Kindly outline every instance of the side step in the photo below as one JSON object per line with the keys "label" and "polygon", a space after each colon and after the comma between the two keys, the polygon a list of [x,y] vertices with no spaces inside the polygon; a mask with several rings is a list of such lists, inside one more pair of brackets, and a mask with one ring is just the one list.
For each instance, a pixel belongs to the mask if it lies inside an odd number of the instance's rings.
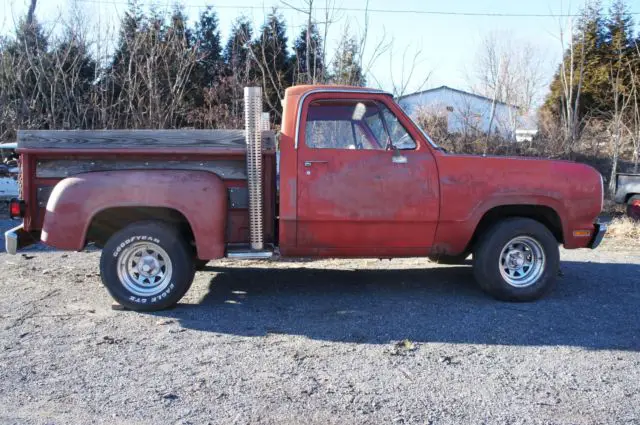
{"label": "side step", "polygon": [[228,249],[226,257],[232,259],[269,259],[274,257],[274,252],[271,250],[252,250],[244,248],[242,249]]}

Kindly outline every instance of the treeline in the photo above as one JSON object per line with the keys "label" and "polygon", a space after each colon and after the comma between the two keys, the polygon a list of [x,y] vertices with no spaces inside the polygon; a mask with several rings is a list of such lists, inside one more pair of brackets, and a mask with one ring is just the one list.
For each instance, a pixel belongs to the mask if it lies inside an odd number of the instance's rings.
{"label": "treeline", "polygon": [[247,17],[237,17],[223,45],[216,10],[210,6],[203,11],[194,25],[189,25],[183,6],[178,5],[172,10],[145,10],[133,0],[122,18],[115,48],[106,59],[100,55],[104,47],[92,42],[96,37],[85,30],[86,26],[81,20],[73,20],[55,31],[40,24],[36,12],[36,0],[31,0],[29,11],[19,22],[13,34],[0,39],[0,141],[13,140],[17,128],[60,129],[162,128],[241,128],[243,124],[243,86],[262,85],[264,92],[264,110],[269,111],[274,122],[279,122],[283,91],[292,84],[333,82],[341,84],[364,85],[365,81],[360,61],[358,40],[346,31],[336,50],[328,54],[317,23],[310,19],[291,44],[287,38],[285,21],[276,9],[271,11],[256,32]]}
{"label": "treeline", "polygon": [[599,0],[593,0],[586,5],[581,16],[574,26],[560,30],[560,39],[564,46],[568,46],[552,82],[549,93],[539,115],[545,141],[555,141],[557,150],[570,157],[575,153],[583,153],[586,149],[590,155],[598,157],[607,156],[611,159],[610,178],[615,175],[620,158],[631,160],[637,172],[640,149],[640,38],[627,0],[614,0],[606,14]]}

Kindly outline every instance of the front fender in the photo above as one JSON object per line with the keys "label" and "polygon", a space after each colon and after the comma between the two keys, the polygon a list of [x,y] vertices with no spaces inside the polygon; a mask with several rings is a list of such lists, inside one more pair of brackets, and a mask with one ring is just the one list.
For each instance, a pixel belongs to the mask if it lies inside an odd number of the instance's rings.
{"label": "front fender", "polygon": [[477,226],[484,215],[491,210],[497,207],[510,205],[519,206],[531,206],[546,207],[554,211],[559,217],[562,227],[563,234],[565,234],[570,230],[567,226],[568,221],[566,208],[562,200],[561,195],[556,193],[552,196],[534,193],[520,195],[496,194],[480,204],[473,212],[469,218],[470,224],[474,231]]}
{"label": "front fender", "polygon": [[43,242],[56,248],[67,250],[81,250],[85,245],[87,232],[92,219],[101,211],[116,207],[162,207],[177,210],[187,219],[193,231],[198,259],[214,259],[224,256],[225,244],[225,223],[227,212],[227,202],[226,189],[221,179],[215,174],[203,171],[159,170],[124,170],[122,171],[96,172],[75,175],[59,182],[54,188],[47,204],[41,237]]}
{"label": "front fender", "polygon": [[478,225],[485,214],[494,208],[504,206],[540,206],[549,208],[556,212],[561,222],[563,232],[566,236],[568,231],[566,209],[562,202],[555,197],[536,194],[521,195],[495,194],[481,201],[466,214],[460,212],[455,220],[444,218],[440,220],[436,233],[435,242],[431,252],[435,254],[457,255],[463,253],[468,246],[475,232]]}

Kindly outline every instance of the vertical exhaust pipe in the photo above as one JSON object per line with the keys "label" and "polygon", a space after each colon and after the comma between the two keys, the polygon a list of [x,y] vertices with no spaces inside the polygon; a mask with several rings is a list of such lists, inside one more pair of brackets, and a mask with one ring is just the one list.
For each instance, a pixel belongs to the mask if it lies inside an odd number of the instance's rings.
{"label": "vertical exhaust pipe", "polygon": [[245,134],[247,149],[247,169],[249,200],[250,242],[252,250],[261,250],[264,248],[263,233],[263,197],[262,174],[262,91],[260,87],[244,87]]}

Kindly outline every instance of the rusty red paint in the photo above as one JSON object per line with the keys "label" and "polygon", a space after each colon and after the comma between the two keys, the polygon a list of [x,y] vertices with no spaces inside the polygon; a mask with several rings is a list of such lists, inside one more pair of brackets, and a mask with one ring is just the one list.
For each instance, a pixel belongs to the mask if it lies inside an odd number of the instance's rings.
{"label": "rusty red paint", "polygon": [[[602,190],[600,176],[593,168],[568,162],[532,160],[519,158],[487,158],[448,154],[433,147],[389,96],[372,91],[361,93],[339,91],[316,93],[303,97],[319,86],[297,86],[286,91],[280,139],[280,191],[277,206],[275,152],[265,152],[263,181],[264,187],[264,224],[266,241],[277,243],[283,256],[386,257],[423,256],[434,252],[458,255],[466,249],[481,218],[494,208],[506,205],[547,206],[559,215],[567,249],[587,246],[589,239],[572,236],[575,230],[591,229],[600,209]],[[37,188],[59,183],[57,179],[38,179],[35,174],[36,160],[61,158],[107,158],[191,160],[195,161],[218,158],[244,158],[245,150],[222,148],[189,148],[103,149],[21,150],[27,211],[25,227],[30,231],[45,227],[44,241],[66,249],[82,249],[84,232],[92,215],[101,207],[138,203],[142,205],[166,205],[182,211],[195,230],[199,258],[216,258],[222,255],[225,243],[243,243],[248,241],[248,214],[246,209],[228,209],[226,189],[246,186],[246,181],[234,180],[221,181],[213,174],[200,171],[164,171],[119,171],[113,173],[130,173],[140,188],[135,199],[122,194],[120,182],[110,181],[101,184],[98,178],[102,173],[90,173],[82,176],[89,184],[69,198],[52,202],[48,212],[38,208],[35,195]],[[416,150],[403,151],[407,164],[395,164],[392,151],[310,149],[305,145],[306,111],[311,102],[330,99],[374,101],[386,105],[417,143]],[[211,196],[197,196],[206,186],[213,192]],[[326,161],[306,167],[305,160]],[[299,148],[295,147],[296,131],[300,131]],[[298,129],[297,120],[299,107],[303,118]],[[150,188],[163,195],[155,198]]]}
{"label": "rusty red paint", "polygon": [[37,215],[38,210],[37,203],[30,202],[28,201],[35,198],[35,194],[36,188],[33,183],[33,178],[35,171],[35,157],[31,155],[21,155],[22,191],[22,195],[26,203],[26,213],[23,221],[25,230],[29,232],[37,230],[36,223],[34,223],[34,219]]}
{"label": "rusty red paint", "polygon": [[585,247],[590,241],[573,237],[573,230],[593,228],[593,223],[600,211],[601,188],[599,174],[589,166],[563,161],[552,161],[522,158],[486,157],[455,155],[439,155],[438,160],[441,190],[441,218],[436,238],[438,244],[448,244],[455,253],[466,247],[481,217],[492,208],[504,205],[537,205],[551,207],[561,219],[566,248]]}
{"label": "rusty red paint", "polygon": [[101,211],[115,207],[134,207],[139,206],[172,208],[180,212],[189,222],[193,230],[198,257],[205,259],[221,258],[225,253],[225,223],[227,207],[226,189],[221,179],[212,173],[197,171],[124,171],[87,173],[64,179],[54,189],[48,203],[42,231],[42,242],[59,249],[78,250],[83,248],[88,229],[93,217]]}
{"label": "rusty red paint", "polygon": [[[30,231],[38,231],[43,228],[46,209],[39,207],[36,198],[37,188],[54,186],[63,179],[37,177],[35,164],[39,161],[63,157],[89,161],[97,157],[101,159],[118,159],[125,156],[129,159],[150,161],[159,160],[202,161],[221,158],[245,160],[245,151],[239,150],[223,149],[221,156],[219,150],[193,148],[189,149],[178,149],[158,148],[152,152],[135,149],[105,149],[99,150],[93,149],[88,153],[87,149],[67,150],[38,150],[32,149],[22,150],[23,172],[25,184],[23,196],[27,204],[27,213],[25,219],[25,227]],[[275,197],[275,152],[265,152],[264,185],[265,183],[265,241],[274,243]],[[234,219],[225,219],[228,228],[225,234],[234,236],[228,242],[243,243],[248,242],[248,209],[241,209],[234,212]],[[226,189],[237,187],[246,187],[246,180],[224,179],[224,185]],[[183,191],[188,191],[189,187],[185,187]],[[142,152],[146,152],[145,156],[141,156]],[[266,202],[269,198],[272,202]]]}
{"label": "rusty red paint", "polygon": [[[549,206],[561,219],[566,248],[586,247],[590,241],[572,236],[574,229],[590,229],[600,210],[602,191],[600,176],[593,168],[569,162],[453,155],[434,149],[397,105],[387,96],[378,94],[344,93],[325,92],[307,96],[304,105],[299,104],[302,96],[314,87],[290,88],[285,99],[286,111],[296,111],[302,107],[298,150],[295,149],[296,114],[288,112],[284,116],[281,139],[281,224],[280,231],[281,251],[287,255],[376,256],[402,256],[428,252],[459,254],[467,247],[480,220],[491,208],[507,205]],[[419,145],[415,151],[403,151],[411,170],[391,167],[391,152],[308,149],[304,143],[306,109],[311,102],[329,99],[349,99],[376,100],[388,106]],[[311,166],[311,175],[307,176],[304,161],[317,160],[328,162]]]}

